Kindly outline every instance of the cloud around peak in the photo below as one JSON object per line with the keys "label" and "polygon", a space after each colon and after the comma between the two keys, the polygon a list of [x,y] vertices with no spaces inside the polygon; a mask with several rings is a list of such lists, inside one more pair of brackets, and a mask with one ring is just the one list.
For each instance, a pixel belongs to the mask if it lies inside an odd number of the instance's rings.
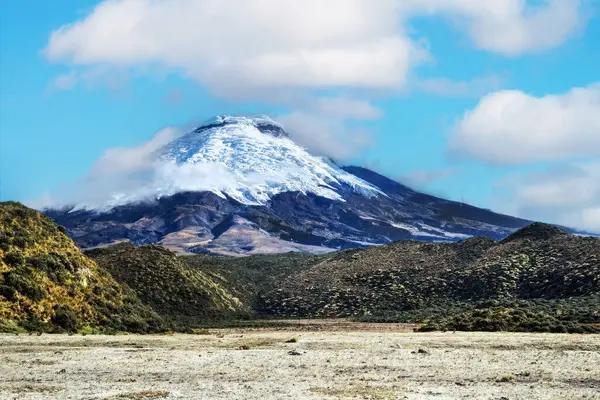
{"label": "cloud around peak", "polygon": [[[196,163],[181,163],[161,158],[159,154],[164,148],[184,135],[196,132],[195,127],[167,127],[157,132],[147,140],[137,145],[127,147],[121,146],[107,149],[93,164],[89,171],[78,180],[67,183],[54,191],[28,203],[35,208],[57,208],[67,205],[76,205],[80,208],[102,210],[120,204],[150,200],[159,197],[185,191],[218,191],[226,189],[239,189],[239,185],[265,185],[265,180],[274,179],[279,182],[297,173],[291,170],[284,171],[276,169],[267,172],[260,169],[254,172],[244,169],[236,170],[227,166],[221,161],[204,161]],[[372,144],[372,138],[365,131],[349,129],[342,119],[326,117],[318,113],[312,114],[298,112],[275,117],[276,123],[280,123],[288,133],[290,139],[313,155],[327,157],[337,160],[344,160],[363,148]],[[324,99],[324,104],[345,104],[345,100],[333,98]],[[370,110],[371,105],[349,102],[362,110]],[[237,131],[230,131],[232,135],[237,135]],[[250,151],[243,147],[241,152]],[[329,106],[324,112],[330,113]]]}

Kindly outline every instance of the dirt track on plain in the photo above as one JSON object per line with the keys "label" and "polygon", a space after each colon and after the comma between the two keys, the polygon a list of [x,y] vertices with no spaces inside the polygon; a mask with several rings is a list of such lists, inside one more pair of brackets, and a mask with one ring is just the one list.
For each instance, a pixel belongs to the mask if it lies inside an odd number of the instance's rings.
{"label": "dirt track on plain", "polygon": [[299,324],[300,329],[230,329],[210,330],[199,335],[105,336],[31,335],[0,335],[0,399],[341,399],[570,399],[600,399],[600,335],[519,334],[499,333],[414,333],[398,326],[365,324],[341,326],[332,322],[330,329]]}

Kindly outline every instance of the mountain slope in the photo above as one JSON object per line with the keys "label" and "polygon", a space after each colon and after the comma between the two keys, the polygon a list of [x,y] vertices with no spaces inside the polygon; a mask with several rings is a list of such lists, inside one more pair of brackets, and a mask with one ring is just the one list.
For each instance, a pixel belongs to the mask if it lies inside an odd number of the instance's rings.
{"label": "mountain slope", "polygon": [[281,125],[265,117],[246,118],[224,116],[216,119],[176,139],[157,151],[154,156],[157,177],[150,185],[121,194],[105,204],[81,204],[56,210],[46,210],[47,214],[68,228],[68,232],[81,247],[88,248],[126,240],[136,244],[160,244],[179,252],[207,252],[233,255],[294,251],[318,253],[340,249],[383,244],[402,239],[414,239],[430,241],[456,241],[472,236],[487,236],[499,240],[530,222],[420,193],[367,169],[356,167],[340,167],[325,158],[312,155],[291,140]]}
{"label": "mountain slope", "polygon": [[140,332],[154,332],[166,330],[166,324],[148,307],[143,305],[129,289],[118,284],[109,273],[101,269],[92,261],[84,256],[72,240],[65,234],[64,229],[45,216],[18,203],[0,203],[0,331],[25,329],[44,331],[74,331],[90,329],[121,330]]}
{"label": "mountain slope", "polygon": [[574,236],[553,226],[535,223],[498,242],[484,237],[471,238],[455,243],[433,243],[405,241],[362,249],[352,249],[320,255],[292,254],[265,255],[235,258],[200,255],[185,256],[181,259],[190,267],[223,277],[226,287],[260,316],[305,318],[316,317],[348,317],[374,321],[385,321],[426,323],[425,329],[489,330],[574,332],[598,332],[600,328],[600,238]]}

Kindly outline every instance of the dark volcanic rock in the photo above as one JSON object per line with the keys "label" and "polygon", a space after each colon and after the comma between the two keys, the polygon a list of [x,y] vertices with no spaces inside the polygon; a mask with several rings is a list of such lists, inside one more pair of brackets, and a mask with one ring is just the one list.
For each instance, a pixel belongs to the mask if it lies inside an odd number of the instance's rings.
{"label": "dark volcanic rock", "polygon": [[228,251],[245,252],[241,248],[223,249],[211,248],[210,243],[234,227],[233,217],[237,216],[255,224],[254,242],[267,235],[271,237],[268,248],[257,244],[243,245],[253,251],[290,251],[285,242],[294,243],[297,251],[315,252],[318,247],[332,249],[357,248],[407,239],[448,242],[460,240],[473,236],[485,236],[496,240],[501,239],[531,222],[420,193],[367,169],[347,166],[345,170],[379,187],[386,195],[368,197],[343,184],[336,188],[346,201],[331,200],[310,193],[284,192],[276,195],[264,206],[244,205],[228,197],[224,198],[209,192],[188,192],[147,202],[118,206],[106,212],[57,210],[47,210],[46,214],[68,229],[69,233],[81,247],[88,248],[125,240],[137,244],[162,244],[179,251],[216,252]]}

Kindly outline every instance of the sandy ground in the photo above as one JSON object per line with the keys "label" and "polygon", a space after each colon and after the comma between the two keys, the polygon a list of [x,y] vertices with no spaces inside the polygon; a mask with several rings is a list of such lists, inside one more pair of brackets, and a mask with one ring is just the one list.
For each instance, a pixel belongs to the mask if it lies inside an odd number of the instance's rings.
{"label": "sandy ground", "polygon": [[334,324],[319,326],[305,325],[298,329],[247,329],[211,330],[200,335],[115,336],[19,335],[0,335],[0,399],[327,399],[570,399],[600,399],[600,335],[519,334],[493,333],[415,333],[398,325]]}

